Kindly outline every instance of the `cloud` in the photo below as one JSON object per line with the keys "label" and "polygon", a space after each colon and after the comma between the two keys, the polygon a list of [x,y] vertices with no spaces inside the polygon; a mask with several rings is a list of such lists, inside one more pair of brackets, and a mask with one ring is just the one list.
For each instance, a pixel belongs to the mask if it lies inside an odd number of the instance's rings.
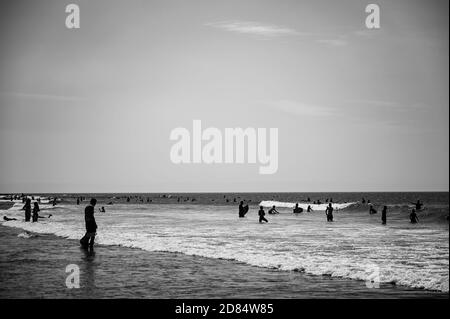
{"label": "cloud", "polygon": [[322,44],[325,44],[331,46],[344,46],[348,44],[348,42],[344,40],[340,39],[320,39],[315,41]]}
{"label": "cloud", "polygon": [[267,106],[276,110],[286,113],[294,115],[305,116],[313,116],[317,117],[330,116],[335,115],[334,111],[332,108],[321,106],[302,103],[290,100],[280,100],[278,101],[274,101],[263,103]]}
{"label": "cloud", "polygon": [[63,101],[80,101],[85,99],[80,97],[74,96],[66,96],[47,94],[24,93],[19,92],[0,92],[0,96],[2,95],[7,97],[20,98],[33,99],[42,100]]}
{"label": "cloud", "polygon": [[275,25],[263,24],[258,22],[244,21],[222,21],[224,22],[207,23],[206,25],[221,29],[227,31],[239,33],[244,34],[249,34],[267,37],[292,36],[295,35],[299,35],[303,34],[291,28],[280,26]]}

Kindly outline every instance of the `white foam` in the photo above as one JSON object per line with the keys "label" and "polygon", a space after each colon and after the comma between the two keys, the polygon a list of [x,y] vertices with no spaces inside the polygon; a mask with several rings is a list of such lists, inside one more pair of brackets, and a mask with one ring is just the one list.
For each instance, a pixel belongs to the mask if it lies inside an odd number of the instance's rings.
{"label": "white foam", "polygon": [[[188,255],[235,260],[255,266],[273,268],[285,271],[301,270],[312,275],[326,275],[361,280],[366,280],[372,265],[378,266],[380,273],[380,282],[397,284],[411,287],[448,292],[449,288],[448,230],[391,228],[359,222],[352,224],[337,221],[332,224],[326,224],[322,215],[314,214],[269,216],[269,224],[261,225],[257,223],[257,213],[251,209],[246,218],[238,219],[236,212],[231,212],[229,207],[215,207],[205,208],[201,206],[187,210],[181,206],[171,205],[152,206],[146,210],[130,205],[117,205],[109,209],[107,214],[97,214],[99,229],[96,242],[105,245],[117,245],[151,251],[161,251],[183,253]],[[50,233],[61,237],[78,240],[85,233],[83,216],[79,207],[71,206],[64,206],[54,212],[54,218],[41,220],[37,223],[27,223],[22,220],[3,222],[3,226],[16,227],[35,233]],[[353,215],[342,211],[339,218],[353,218]],[[10,211],[9,214],[23,218],[23,212]]]}
{"label": "white foam", "polygon": [[[260,206],[267,207],[274,207],[272,206],[287,208],[294,208],[297,203],[287,202],[270,201],[266,200],[267,201],[261,201]],[[305,212],[307,209],[310,205],[314,212],[315,211],[325,211],[329,204],[330,203],[314,204],[312,203],[298,202],[298,206],[301,207]],[[332,203],[332,207],[337,210],[344,209],[353,205],[358,204],[355,202],[351,202],[347,203]]]}

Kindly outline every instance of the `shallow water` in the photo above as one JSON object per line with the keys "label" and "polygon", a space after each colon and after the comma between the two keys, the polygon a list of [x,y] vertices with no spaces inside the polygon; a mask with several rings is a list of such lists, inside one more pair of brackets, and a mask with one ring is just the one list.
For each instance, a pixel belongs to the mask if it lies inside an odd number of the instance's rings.
{"label": "shallow water", "polygon": [[[137,248],[152,252],[159,251],[177,252],[187,255],[232,260],[254,266],[284,270],[289,273],[294,270],[309,274],[363,280],[362,283],[370,277],[383,283],[392,283],[406,287],[448,292],[449,243],[448,223],[436,222],[441,219],[424,212],[418,225],[408,224],[408,208],[402,208],[406,203],[399,203],[399,209],[394,209],[396,204],[391,204],[387,226],[380,225],[380,214],[369,216],[364,205],[335,212],[335,222],[327,223],[323,212],[305,213],[296,216],[288,209],[280,209],[280,215],[266,215],[270,224],[258,224],[257,211],[253,206],[245,219],[237,219],[237,209],[228,205],[174,203],[162,204],[118,203],[107,207],[107,213],[98,212],[96,216],[99,226],[97,242],[104,245],[118,245]],[[83,207],[65,202],[50,211],[54,217],[33,224],[20,221],[5,222],[5,226],[17,227],[38,233],[49,233],[73,239],[79,239],[84,232],[83,217]],[[8,215],[21,218],[21,211],[8,210]],[[446,206],[434,205],[445,213]]]}
{"label": "shallow water", "polygon": [[[96,246],[93,253],[80,249],[77,242],[46,234],[18,237],[24,231],[20,229],[0,226],[0,298],[335,298],[448,298],[448,294],[393,286],[388,284],[381,284],[378,289],[365,287],[366,282],[321,276],[256,267],[234,261],[206,258],[174,253],[148,252],[137,249],[115,246]],[[77,264],[80,270],[80,289],[68,289],[65,284],[68,275],[65,271],[67,264]]]}

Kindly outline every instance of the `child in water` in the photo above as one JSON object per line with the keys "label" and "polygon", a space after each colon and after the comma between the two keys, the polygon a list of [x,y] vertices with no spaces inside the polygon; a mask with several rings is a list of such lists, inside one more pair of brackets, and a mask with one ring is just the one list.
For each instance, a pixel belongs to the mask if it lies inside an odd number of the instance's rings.
{"label": "child in water", "polygon": [[259,223],[262,223],[264,220],[267,224],[268,220],[263,216],[265,216],[265,212],[264,211],[263,206],[260,206],[260,209],[258,213],[259,217]]}
{"label": "child in water", "polygon": [[415,209],[412,209],[412,211],[410,215],[410,222],[413,224],[418,223],[419,220],[418,219]]}

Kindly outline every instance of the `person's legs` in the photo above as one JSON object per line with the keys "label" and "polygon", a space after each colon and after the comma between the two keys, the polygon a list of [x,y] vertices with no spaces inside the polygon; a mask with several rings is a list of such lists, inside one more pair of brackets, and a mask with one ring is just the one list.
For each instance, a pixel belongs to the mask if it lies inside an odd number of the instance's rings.
{"label": "person's legs", "polygon": [[85,232],[87,233],[83,236],[84,237],[80,239],[80,243],[83,247],[87,247],[89,243],[89,238],[90,238],[89,234],[91,233]]}
{"label": "person's legs", "polygon": [[95,237],[95,233],[93,233],[90,237],[89,246],[92,248],[94,245]]}

